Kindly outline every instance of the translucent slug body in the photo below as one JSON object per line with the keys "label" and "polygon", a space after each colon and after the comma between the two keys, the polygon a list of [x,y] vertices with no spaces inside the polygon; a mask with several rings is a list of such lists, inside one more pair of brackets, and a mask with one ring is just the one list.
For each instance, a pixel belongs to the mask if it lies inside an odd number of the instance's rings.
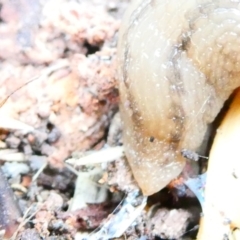
{"label": "translucent slug body", "polygon": [[181,149],[196,151],[200,148],[209,125],[220,111],[225,101],[229,96],[240,84],[240,0],[134,0],[127,12],[120,31],[118,49],[119,69],[119,85],[121,101],[120,108],[123,120],[125,152],[135,178],[142,190],[144,195],[150,195],[160,190],[180,174],[185,164],[185,160],[181,155]]}

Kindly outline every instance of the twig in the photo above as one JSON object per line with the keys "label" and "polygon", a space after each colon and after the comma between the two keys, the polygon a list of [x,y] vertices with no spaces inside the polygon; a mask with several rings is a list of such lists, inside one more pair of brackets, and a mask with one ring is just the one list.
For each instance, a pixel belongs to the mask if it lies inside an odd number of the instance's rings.
{"label": "twig", "polygon": [[78,166],[92,164],[107,162],[108,162],[112,161],[116,159],[124,156],[124,151],[122,146],[116,146],[118,147],[113,147],[105,149],[100,150],[88,155],[77,159],[78,158],[71,158],[67,160],[66,159],[66,163],[76,166]]}
{"label": "twig", "polygon": [[46,167],[48,163],[46,161],[41,167],[35,174],[32,179],[32,182],[36,181],[39,176]]}
{"label": "twig", "polygon": [[22,219],[23,220],[19,225],[13,236],[9,239],[11,240],[15,240],[20,229],[30,221],[32,217],[36,215],[42,208],[44,204],[40,204],[40,206],[36,209],[38,210],[34,211],[27,219],[27,216],[30,211],[33,207],[34,206],[30,206],[26,211]]}

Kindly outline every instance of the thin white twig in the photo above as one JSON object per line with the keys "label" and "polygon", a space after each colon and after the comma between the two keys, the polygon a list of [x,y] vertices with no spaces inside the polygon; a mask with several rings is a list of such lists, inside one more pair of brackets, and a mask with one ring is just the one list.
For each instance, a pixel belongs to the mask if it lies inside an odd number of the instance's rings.
{"label": "thin white twig", "polygon": [[113,147],[94,152],[94,153],[87,155],[77,159],[78,158],[71,158],[67,160],[66,159],[66,163],[76,166],[78,166],[92,164],[107,162],[108,162],[112,161],[116,159],[124,156],[124,151],[122,146],[116,146],[118,147]]}

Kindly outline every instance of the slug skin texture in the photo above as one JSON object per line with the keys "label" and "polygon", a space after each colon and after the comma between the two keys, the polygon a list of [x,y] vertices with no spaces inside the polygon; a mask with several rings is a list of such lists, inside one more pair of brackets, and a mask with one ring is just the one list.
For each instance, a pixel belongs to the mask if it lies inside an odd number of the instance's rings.
{"label": "slug skin texture", "polygon": [[119,34],[118,53],[118,70],[120,97],[121,101],[120,108],[123,123],[125,152],[135,178],[144,195],[150,195],[164,188],[169,182],[180,174],[185,164],[185,160],[181,155],[181,149],[187,149],[193,151],[198,151],[209,126],[221,109],[225,101],[236,87],[240,86],[240,1],[220,0],[211,1],[203,0],[135,0],[126,12]]}

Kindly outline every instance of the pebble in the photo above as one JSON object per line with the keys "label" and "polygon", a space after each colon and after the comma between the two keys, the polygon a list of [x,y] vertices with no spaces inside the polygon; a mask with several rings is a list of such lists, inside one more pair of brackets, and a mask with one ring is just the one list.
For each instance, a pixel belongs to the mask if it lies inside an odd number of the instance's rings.
{"label": "pebble", "polygon": [[55,147],[52,146],[46,143],[44,143],[41,147],[41,154],[44,155],[49,156],[56,150]]}
{"label": "pebble", "polygon": [[14,136],[11,136],[7,137],[5,141],[8,147],[15,149],[18,148],[21,142],[22,141],[18,138]]}
{"label": "pebble", "polygon": [[38,114],[40,118],[45,119],[49,117],[50,115],[50,108],[49,104],[41,104],[38,109],[37,111],[37,115]]}
{"label": "pebble", "polygon": [[63,204],[63,199],[60,194],[58,194],[54,191],[50,191],[50,194],[47,199],[45,203],[46,208],[49,210],[57,210],[61,209],[61,208]]}
{"label": "pebble", "polygon": [[35,240],[41,240],[41,238],[39,234],[36,229],[28,229],[24,230],[21,234],[21,240],[30,240],[28,239]]}
{"label": "pebble", "polygon": [[46,163],[47,159],[45,156],[32,155],[29,159],[30,163],[30,166],[33,171],[37,171],[39,169]]}
{"label": "pebble", "polygon": [[54,143],[60,138],[61,134],[59,129],[55,127],[54,127],[48,135],[48,138],[47,139],[49,143]]}
{"label": "pebble", "polygon": [[50,191],[48,190],[42,190],[40,193],[41,199],[42,201],[46,201],[50,194]]}
{"label": "pebble", "polygon": [[28,156],[32,155],[33,152],[31,146],[28,144],[27,144],[23,146],[23,150],[24,154]]}
{"label": "pebble", "polygon": [[35,131],[35,132],[28,135],[27,137],[28,141],[31,146],[33,150],[38,151],[42,150],[41,149],[42,144],[46,141],[48,137],[47,133],[39,131]]}
{"label": "pebble", "polygon": [[6,176],[7,177],[14,178],[21,174],[25,174],[29,173],[30,169],[28,165],[24,163],[11,162],[13,163],[6,162],[2,167],[2,169],[4,173]]}

